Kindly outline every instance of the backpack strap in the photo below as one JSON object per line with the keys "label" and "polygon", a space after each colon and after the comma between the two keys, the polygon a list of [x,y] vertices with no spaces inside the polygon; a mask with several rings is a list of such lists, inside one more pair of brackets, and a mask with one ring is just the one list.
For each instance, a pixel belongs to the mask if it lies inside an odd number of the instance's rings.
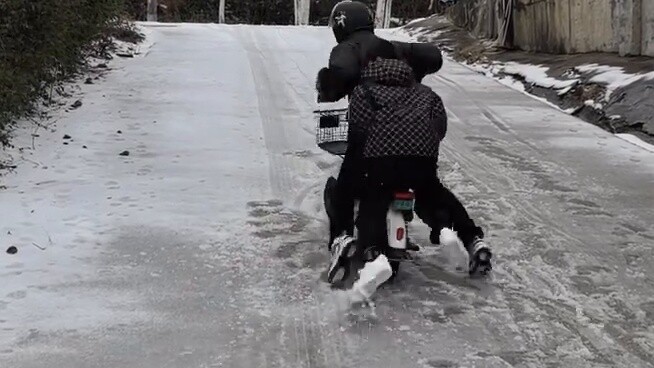
{"label": "backpack strap", "polygon": [[382,105],[379,104],[374,97],[370,88],[370,86],[374,84],[373,80],[369,78],[367,78],[362,80],[361,86],[363,90],[365,96],[368,101],[372,107],[374,111],[378,111],[382,109]]}

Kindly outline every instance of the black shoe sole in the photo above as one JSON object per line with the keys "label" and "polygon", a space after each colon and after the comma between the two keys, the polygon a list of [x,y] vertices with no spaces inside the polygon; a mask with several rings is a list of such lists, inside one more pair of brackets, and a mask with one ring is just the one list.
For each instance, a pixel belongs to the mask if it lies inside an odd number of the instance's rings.
{"label": "black shoe sole", "polygon": [[483,252],[480,252],[476,255],[474,260],[470,262],[469,273],[472,276],[486,276],[492,272],[492,266],[491,262],[492,258],[492,254],[490,250],[486,249],[483,253],[486,253],[487,256],[485,260],[481,261],[479,256]]}
{"label": "black shoe sole", "polygon": [[[346,244],[336,259],[335,260],[333,255],[328,269],[327,276],[327,281],[331,284],[341,283],[349,277],[350,269],[350,260],[348,257],[351,253],[350,251],[352,247],[356,247],[356,241],[353,240]],[[338,273],[342,268],[343,274],[340,278],[336,279],[335,278]]]}

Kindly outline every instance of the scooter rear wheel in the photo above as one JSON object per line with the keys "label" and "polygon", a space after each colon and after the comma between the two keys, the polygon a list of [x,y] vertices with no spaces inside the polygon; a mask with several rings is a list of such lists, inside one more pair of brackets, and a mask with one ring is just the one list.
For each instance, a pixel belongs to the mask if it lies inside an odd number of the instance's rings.
{"label": "scooter rear wheel", "polygon": [[390,265],[394,276],[399,272],[400,262],[398,261],[390,261]]}

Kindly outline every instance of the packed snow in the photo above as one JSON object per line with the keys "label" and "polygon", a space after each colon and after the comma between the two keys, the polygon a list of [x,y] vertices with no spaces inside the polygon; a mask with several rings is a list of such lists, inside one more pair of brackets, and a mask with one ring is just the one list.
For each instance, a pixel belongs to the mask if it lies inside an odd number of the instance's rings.
{"label": "packed snow", "polygon": [[607,91],[605,98],[607,102],[615,90],[619,88],[624,87],[640,80],[650,80],[654,79],[654,71],[648,73],[638,74],[626,73],[623,68],[594,64],[585,64],[574,68],[580,72],[591,74],[590,82],[606,85]]}
{"label": "packed snow", "polygon": [[543,88],[562,89],[569,89],[579,82],[577,79],[565,80],[561,80],[548,76],[547,72],[549,68],[544,66],[525,64],[514,62],[507,62],[503,63],[494,63],[491,67],[491,72],[495,74],[506,74],[518,76],[524,78],[526,82]]}
{"label": "packed snow", "polygon": [[631,134],[623,133],[618,133],[617,136],[633,144],[650,152],[654,152],[654,145],[650,144]]}

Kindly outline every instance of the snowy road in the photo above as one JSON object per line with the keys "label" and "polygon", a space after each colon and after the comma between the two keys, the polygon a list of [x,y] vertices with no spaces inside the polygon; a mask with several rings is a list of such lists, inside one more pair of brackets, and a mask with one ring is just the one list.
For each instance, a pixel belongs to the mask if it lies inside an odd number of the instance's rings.
{"label": "snowy road", "polygon": [[[440,171],[446,183],[461,197],[487,232],[498,256],[493,280],[473,281],[452,270],[439,248],[428,247],[413,264],[406,265],[397,281],[378,292],[376,318],[366,311],[345,314],[339,307],[338,299],[324,283],[326,225],[321,207],[321,189],[326,176],[337,171],[339,161],[315,148],[312,114],[314,74],[325,64],[333,40],[327,29],[200,25],[150,26],[154,45],[144,58],[114,60],[105,80],[82,88],[84,106],[63,116],[54,132],[41,131],[33,153],[29,131],[17,131],[17,147],[26,147],[17,172],[2,178],[6,190],[0,190],[0,244],[19,246],[17,255],[0,254],[0,367],[147,367],[590,367],[654,367],[654,154],[451,62],[426,82],[442,95],[451,115]],[[419,242],[426,244],[426,229],[420,225],[415,230]],[[61,143],[64,133],[73,137],[67,146]]]}

